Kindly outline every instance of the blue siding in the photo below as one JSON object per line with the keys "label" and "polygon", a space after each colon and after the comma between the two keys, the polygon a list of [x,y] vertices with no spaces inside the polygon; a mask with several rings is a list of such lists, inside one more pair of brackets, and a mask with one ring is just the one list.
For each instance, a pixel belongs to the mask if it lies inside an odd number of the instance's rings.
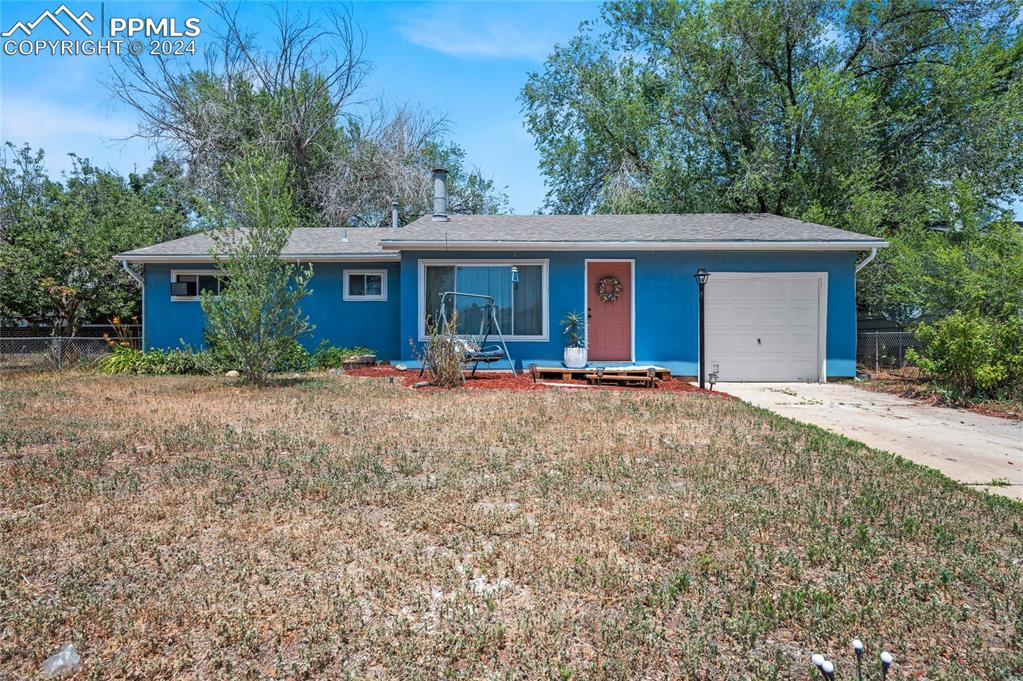
{"label": "blue siding", "polygon": [[569,311],[584,312],[585,259],[635,259],[635,358],[638,363],[659,363],[682,375],[695,375],[697,371],[697,289],[693,274],[701,266],[712,272],[828,272],[828,286],[826,355],[828,377],[853,376],[855,372],[856,316],[855,293],[855,253],[849,252],[619,252],[519,252],[515,253],[459,252],[409,252],[402,255],[401,274],[403,295],[401,313],[402,357],[408,360],[414,359],[406,339],[418,337],[418,260],[423,259],[486,259],[545,258],[549,260],[549,339],[545,341],[509,341],[509,350],[518,364],[561,361],[563,351],[563,339],[559,321]]}
{"label": "blue siding", "polygon": [[[693,273],[701,266],[712,272],[826,272],[828,276],[827,326],[826,348],[828,377],[854,376],[856,335],[855,252],[620,252],[529,252],[507,253],[479,252],[403,252],[401,263],[316,263],[310,288],[314,291],[301,305],[317,328],[302,343],[313,349],[323,338],[338,346],[364,345],[373,348],[382,359],[415,361],[408,340],[418,338],[418,260],[423,259],[547,259],[549,263],[549,338],[545,341],[509,341],[509,349],[519,366],[535,362],[557,363],[561,360],[564,342],[559,322],[568,311],[584,312],[585,259],[635,259],[635,356],[638,363],[659,363],[684,376],[697,374],[697,293]],[[170,269],[210,269],[207,265],[147,265],[145,269],[145,346],[168,349],[185,343],[195,348],[203,345],[204,316],[198,302],[175,302],[170,299]],[[342,298],[342,269],[385,269],[388,273],[388,300],[384,302],[344,302]]]}
{"label": "blue siding", "polygon": [[[324,338],[338,346],[366,346],[375,350],[381,359],[397,359],[400,355],[399,311],[400,295],[399,263],[319,263],[314,265],[314,274],[309,286],[312,292],[300,305],[316,328],[301,340],[304,346],[313,350]],[[147,348],[173,348],[186,344],[194,348],[202,348],[205,317],[198,301],[172,301],[170,295],[170,270],[211,269],[210,265],[150,265],[145,266],[144,341]],[[343,302],[342,273],[344,269],[371,270],[387,270],[389,298],[385,301]]]}

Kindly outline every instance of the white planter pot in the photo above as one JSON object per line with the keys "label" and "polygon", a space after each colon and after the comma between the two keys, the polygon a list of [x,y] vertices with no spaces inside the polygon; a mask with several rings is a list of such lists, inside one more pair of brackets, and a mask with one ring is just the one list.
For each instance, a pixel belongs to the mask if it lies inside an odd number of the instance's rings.
{"label": "white planter pot", "polygon": [[564,350],[564,364],[566,368],[575,369],[580,369],[585,367],[587,363],[587,348],[567,347]]}

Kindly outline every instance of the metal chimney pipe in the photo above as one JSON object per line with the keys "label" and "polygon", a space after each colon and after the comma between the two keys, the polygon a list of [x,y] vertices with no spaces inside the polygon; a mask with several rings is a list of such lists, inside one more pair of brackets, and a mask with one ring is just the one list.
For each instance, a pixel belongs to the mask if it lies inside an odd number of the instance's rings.
{"label": "metal chimney pipe", "polygon": [[432,221],[448,221],[447,208],[447,189],[446,184],[447,172],[445,169],[436,168],[432,172],[434,193]]}
{"label": "metal chimney pipe", "polygon": [[391,201],[391,228],[399,228],[399,203],[396,199]]}

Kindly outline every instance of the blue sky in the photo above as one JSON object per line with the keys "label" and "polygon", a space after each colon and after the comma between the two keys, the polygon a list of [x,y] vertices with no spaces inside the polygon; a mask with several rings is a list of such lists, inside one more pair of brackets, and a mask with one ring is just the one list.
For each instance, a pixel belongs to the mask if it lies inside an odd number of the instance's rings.
{"label": "blue sky", "polygon": [[[448,118],[452,137],[465,148],[468,160],[506,187],[514,212],[533,212],[541,205],[545,191],[531,135],[523,128],[518,94],[530,71],[538,70],[555,44],[569,39],[583,20],[598,18],[599,4],[588,2],[359,2],[349,5],[366,38],[365,56],[373,65],[362,94],[366,98],[382,98],[386,103],[411,103]],[[18,143],[26,142],[46,150],[48,168],[55,174],[70,167],[65,153],[74,152],[122,172],[146,168],[155,152],[145,141],[127,139],[136,129],[135,113],[114,102],[104,86],[111,67],[106,58],[97,56],[0,55],[0,137]],[[197,2],[107,2],[101,7],[107,16],[202,17],[205,32],[213,28],[208,10]],[[56,10],[61,2],[9,2],[0,2],[0,31],[6,31],[17,21],[32,21],[45,9]],[[265,3],[247,2],[240,7],[247,27],[256,35],[269,35],[270,11]],[[99,20],[101,2],[66,2],[73,12],[89,11]],[[320,12],[327,3],[291,2],[292,11]],[[32,37],[63,38],[55,27],[37,30]],[[209,39],[196,38],[200,56],[174,58],[198,60]]]}

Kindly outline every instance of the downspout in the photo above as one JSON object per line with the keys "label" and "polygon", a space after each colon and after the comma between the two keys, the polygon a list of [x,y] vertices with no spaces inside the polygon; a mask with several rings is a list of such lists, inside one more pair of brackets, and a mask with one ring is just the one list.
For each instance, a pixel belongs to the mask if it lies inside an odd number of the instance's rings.
{"label": "downspout", "polygon": [[862,261],[856,265],[855,272],[857,274],[867,266],[871,262],[874,260],[877,254],[877,248],[871,248],[870,254]]}
{"label": "downspout", "polygon": [[121,260],[121,264],[123,269],[130,277],[135,283],[141,287],[144,285],[142,278],[138,275],[130,268],[127,260]]}
{"label": "downspout", "polygon": [[[870,254],[862,261],[856,265],[855,270],[855,276],[876,258],[877,252],[877,248],[871,248]],[[859,380],[861,375],[855,368],[854,370],[854,374],[857,380]],[[875,333],[875,345],[877,341],[877,337]],[[857,324],[858,326],[858,319]]]}
{"label": "downspout", "polygon": [[128,261],[121,260],[122,267],[129,276],[140,288],[142,293],[140,309],[141,311],[140,344],[142,350],[146,350],[145,337],[145,330],[147,319],[145,309],[146,298],[145,293],[145,286],[144,279],[134,272],[129,266]]}

